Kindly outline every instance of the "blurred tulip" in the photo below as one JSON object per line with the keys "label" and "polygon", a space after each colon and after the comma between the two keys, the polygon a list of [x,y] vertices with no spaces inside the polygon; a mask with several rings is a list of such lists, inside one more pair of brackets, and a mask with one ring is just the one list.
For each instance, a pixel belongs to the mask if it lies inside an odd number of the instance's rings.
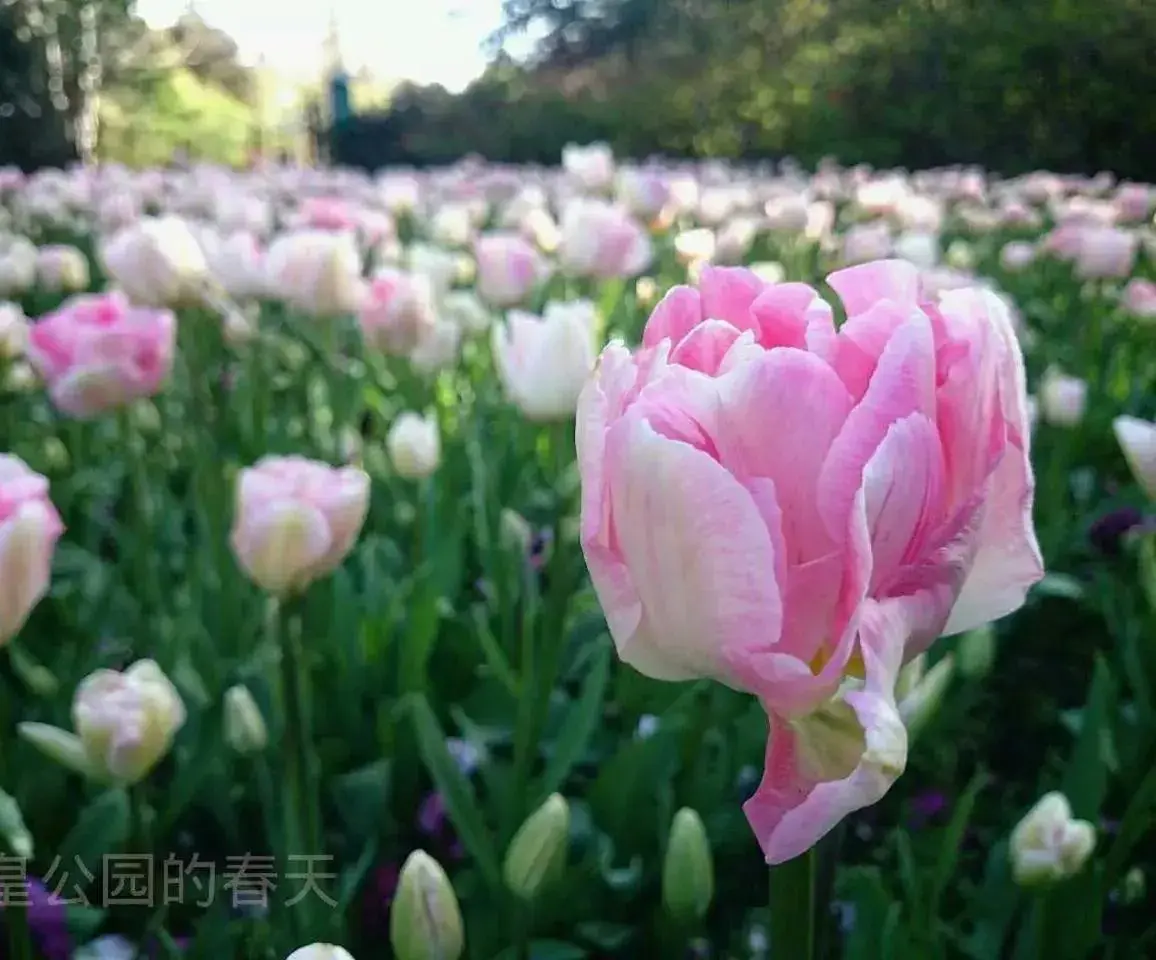
{"label": "blurred tulip", "polygon": [[117,409],[136,399],[157,394],[171,373],[176,339],[176,319],[170,311],[132,306],[119,294],[78,295],[64,302],[56,311],[37,320],[29,329],[27,356],[47,385],[54,404],[63,412],[78,419],[91,419]]}
{"label": "blurred tulip", "polygon": [[613,154],[609,145],[602,143],[591,143],[586,145],[570,144],[565,145],[562,152],[562,165],[565,172],[575,179],[582,188],[591,192],[600,192],[608,190],[613,184],[615,169]]}
{"label": "blurred tulip", "polygon": [[1014,878],[1021,886],[1044,886],[1075,876],[1081,870],[1093,851],[1096,843],[1095,827],[1086,821],[1074,819],[1068,801],[1061,793],[1053,792],[1042,797],[1017,825],[1011,835],[1010,850]]}
{"label": "blurred tulip", "polygon": [[314,581],[331,573],[345,558],[357,539],[368,509],[369,477],[364,471],[351,467],[336,468],[297,456],[267,457],[240,472],[231,544],[241,568],[261,588],[277,596],[302,591]]}
{"label": "blurred tulip", "polygon": [[440,462],[441,451],[437,418],[431,414],[422,415],[409,411],[404,411],[394,421],[387,435],[386,444],[389,457],[395,471],[405,479],[416,480],[431,476],[436,470]]}
{"label": "blurred tulip", "polygon": [[541,318],[519,311],[510,311],[504,324],[498,324],[493,327],[492,347],[498,375],[507,396],[527,418],[536,421],[564,420],[574,415],[579,396],[595,361],[594,327],[597,320],[593,305],[587,301],[575,301],[567,303],[550,302]]}
{"label": "blurred tulip", "polygon": [[145,217],[122,229],[102,244],[101,259],[108,274],[134,303],[148,307],[175,307],[202,302],[209,274],[208,266],[203,250],[186,222],[178,217],[167,216],[158,218]]}
{"label": "blurred tulip", "polygon": [[224,694],[224,737],[227,744],[236,752],[243,755],[263,751],[268,743],[268,730],[260,709],[247,687],[239,684],[229,688]]}
{"label": "blurred tulip", "polygon": [[54,292],[74,293],[86,290],[89,286],[90,276],[88,259],[76,247],[65,245],[49,245],[39,249],[37,259],[37,273],[40,286],[47,291]]}
{"label": "blurred tulip", "polygon": [[33,471],[19,457],[0,453],[0,646],[6,644],[21,628],[34,607],[47,593],[50,581],[52,560],[56,544],[64,529],[60,517],[49,498],[49,485],[46,479]]}
{"label": "blurred tulip", "polygon": [[647,268],[652,260],[651,241],[642,226],[623,210],[604,201],[589,199],[573,200],[563,211],[561,226],[561,240],[558,257],[564,271],[572,276],[605,279],[634,277]]}
{"label": "blurred tulip", "polygon": [[294,950],[285,960],[354,960],[351,954],[341,946],[325,943],[315,943]]}
{"label": "blurred tulip", "polygon": [[265,287],[269,293],[309,316],[321,318],[334,318],[354,312],[361,302],[364,287],[359,253],[352,234],[315,230],[287,232],[276,238],[269,247],[265,256]]}
{"label": "blurred tulip", "polygon": [[1040,415],[1045,422],[1056,426],[1068,428],[1078,426],[1083,420],[1087,403],[1087,383],[1081,379],[1064,373],[1055,368],[1049,368],[1044,374],[1040,385],[1038,397],[1040,406]]}
{"label": "blurred tulip", "polygon": [[81,681],[74,695],[72,713],[75,734],[42,723],[22,723],[17,726],[19,734],[51,758],[94,780],[113,784],[130,785],[142,780],[169,751],[175,736],[185,722],[186,710],[180,694],[153,660],[139,660],[122,673],[105,669],[97,670]]}
{"label": "blurred tulip", "polygon": [[547,267],[540,255],[529,243],[516,234],[484,234],[475,243],[478,276],[476,289],[481,298],[490,304],[499,307],[512,307],[525,301],[535,288],[547,276]]}
{"label": "blurred tulip", "polygon": [[365,343],[372,350],[395,356],[408,355],[436,323],[437,318],[431,282],[424,276],[410,274],[384,267],[373,277],[358,311],[358,320]]}
{"label": "blurred tulip", "polygon": [[5,302],[0,302],[0,361],[11,361],[23,355],[27,341],[29,329],[28,323],[22,310],[18,304]]}
{"label": "blurred tulip", "polygon": [[1150,499],[1156,500],[1156,423],[1129,416],[1119,416],[1113,422],[1113,430],[1135,479]]}

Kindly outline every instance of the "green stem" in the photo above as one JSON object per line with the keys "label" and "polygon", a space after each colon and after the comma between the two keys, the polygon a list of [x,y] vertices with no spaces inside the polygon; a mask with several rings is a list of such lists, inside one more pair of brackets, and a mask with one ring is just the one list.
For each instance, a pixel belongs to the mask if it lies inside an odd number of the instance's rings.
{"label": "green stem", "polygon": [[[302,623],[299,597],[278,604],[274,614],[275,627],[280,648],[281,684],[282,703],[284,711],[286,744],[283,753],[285,765],[285,847],[283,852],[287,872],[291,857],[319,856],[321,843],[315,780],[312,758],[307,666],[304,662],[301,639]],[[304,914],[299,934],[306,937],[312,928],[312,905],[304,899],[301,905]]]}
{"label": "green stem", "polygon": [[12,957],[16,960],[33,960],[34,955],[28,915],[27,888],[14,901],[5,905],[4,915],[9,934],[8,938]]}
{"label": "green stem", "polygon": [[813,848],[798,857],[771,868],[769,902],[771,921],[771,941],[773,954],[794,960],[812,960],[815,956],[815,919],[816,854]]}

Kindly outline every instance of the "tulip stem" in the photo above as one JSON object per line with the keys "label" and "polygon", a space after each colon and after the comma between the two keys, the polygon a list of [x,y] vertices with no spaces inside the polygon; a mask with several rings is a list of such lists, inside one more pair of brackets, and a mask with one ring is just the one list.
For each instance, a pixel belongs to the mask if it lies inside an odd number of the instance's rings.
{"label": "tulip stem", "polygon": [[771,941],[773,954],[797,960],[813,960],[815,953],[815,908],[816,856],[813,848],[791,860],[771,868],[769,899],[771,922]]}
{"label": "tulip stem", "polygon": [[[276,631],[280,649],[281,681],[286,743],[282,755],[285,765],[286,783],[284,868],[287,874],[291,859],[321,856],[318,816],[312,769],[307,674],[302,654],[301,635],[302,625],[298,599],[278,602],[273,614],[271,628]],[[305,901],[301,901],[306,913],[301,929],[303,935],[312,930],[312,911]]]}

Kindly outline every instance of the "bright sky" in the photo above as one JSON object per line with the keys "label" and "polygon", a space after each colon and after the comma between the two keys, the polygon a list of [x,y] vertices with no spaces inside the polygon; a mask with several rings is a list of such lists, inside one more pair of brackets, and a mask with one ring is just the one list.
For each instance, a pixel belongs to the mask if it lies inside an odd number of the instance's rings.
{"label": "bright sky", "polygon": [[[198,0],[194,8],[207,22],[233,36],[244,59],[254,64],[263,53],[270,68],[300,75],[320,70],[331,9],[336,12],[345,64],[351,72],[365,67],[383,79],[406,79],[420,83],[440,83],[456,93],[483,72],[486,62],[479,45],[501,23],[501,0]],[[188,0],[137,0],[136,11],[153,27],[169,26],[188,8]]]}

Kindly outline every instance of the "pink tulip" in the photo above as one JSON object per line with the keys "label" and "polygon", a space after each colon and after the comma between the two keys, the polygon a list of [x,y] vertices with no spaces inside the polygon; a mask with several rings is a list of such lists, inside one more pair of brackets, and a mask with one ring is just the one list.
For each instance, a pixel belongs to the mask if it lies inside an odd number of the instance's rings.
{"label": "pink tulip", "polygon": [[1129,275],[1135,261],[1139,238],[1133,233],[1119,228],[1104,226],[1088,226],[1083,229],[1076,257],[1075,269],[1078,276],[1084,279],[1121,278]]}
{"label": "pink tulip", "polygon": [[1138,317],[1147,318],[1156,317],[1156,283],[1142,278],[1132,278],[1125,287],[1121,296],[1121,304],[1124,309]]}
{"label": "pink tulip", "polygon": [[367,514],[370,478],[363,471],[350,467],[337,468],[298,456],[270,457],[240,472],[231,545],[241,567],[258,586],[276,596],[296,592],[332,572],[352,549]]}
{"label": "pink tulip", "polygon": [[493,233],[481,236],[474,245],[477,265],[477,290],[482,299],[496,307],[511,307],[522,303],[546,274],[545,262],[531,244],[517,234]]}
{"label": "pink tulip", "polygon": [[48,495],[48,480],[33,471],[18,457],[0,453],[0,645],[8,642],[21,628],[34,607],[48,590],[52,557],[55,545],[64,529],[61,520]]}
{"label": "pink tulip", "polygon": [[644,228],[623,209],[603,201],[582,198],[569,203],[563,212],[561,223],[561,241],[558,253],[563,269],[573,276],[603,279],[634,277],[643,272],[651,262],[653,255],[651,242]]}
{"label": "pink tulip", "polygon": [[365,343],[371,350],[397,356],[409,355],[436,325],[437,318],[432,287],[427,277],[390,268],[381,268],[369,283],[358,311],[358,320]]}
{"label": "pink tulip", "polygon": [[157,394],[171,371],[176,337],[176,318],[169,310],[134,307],[120,294],[77,295],[31,325],[28,338],[27,356],[47,385],[54,404],[65,414],[80,419],[90,419],[121,407],[138,398]]}
{"label": "pink tulip", "polygon": [[1030,515],[1033,489],[1022,358],[1002,300],[984,289],[949,290],[934,306],[920,300],[918,270],[902,261],[881,261],[839,271],[828,282],[841,297],[849,320],[836,331],[831,308],[812,287],[798,283],[767,285],[745,268],[704,268],[698,289],[675,287],[655,309],[634,356],[618,343],[607,347],[577,409],[577,443],[582,482],[581,540],[589,569],[621,658],[649,677],[671,680],[709,677],[759,697],[773,724],[763,782],[745,810],[770,863],[803,853],[850,812],[878,801],[905,766],[906,737],[893,695],[898,669],[941,635],[968,630],[1015,610],[1043,570]]}

